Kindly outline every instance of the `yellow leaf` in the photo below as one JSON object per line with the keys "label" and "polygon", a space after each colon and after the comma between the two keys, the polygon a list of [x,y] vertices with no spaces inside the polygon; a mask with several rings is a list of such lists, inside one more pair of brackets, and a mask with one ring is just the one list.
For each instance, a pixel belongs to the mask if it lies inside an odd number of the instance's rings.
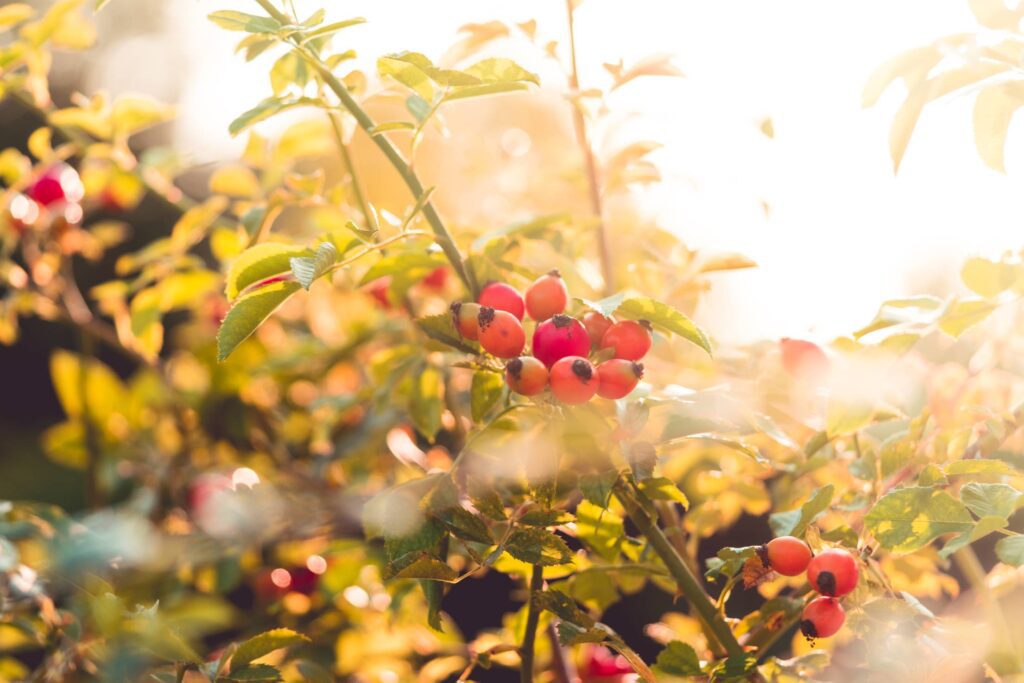
{"label": "yellow leaf", "polygon": [[908,90],[911,91],[923,82],[932,68],[938,64],[942,57],[941,52],[933,45],[915,48],[902,53],[884,63],[873,72],[866,83],[862,92],[861,102],[863,107],[873,106],[884,91],[898,78],[902,78]]}
{"label": "yellow leaf", "polygon": [[232,197],[249,198],[256,196],[260,193],[260,184],[255,174],[248,167],[238,164],[234,164],[218,168],[210,178],[210,192],[227,195]]}
{"label": "yellow leaf", "polygon": [[112,113],[112,125],[114,133],[119,136],[128,137],[146,128],[170,119],[173,115],[173,109],[148,98],[137,96],[121,96],[114,102]]}
{"label": "yellow leaf", "polygon": [[1014,31],[1018,29],[1020,21],[1024,12],[1024,5],[1019,5],[1013,10],[1008,9],[1004,0],[969,0],[968,4],[978,23],[990,29]]}
{"label": "yellow leaf", "polygon": [[71,12],[62,20],[50,38],[54,46],[75,50],[83,50],[92,46],[96,42],[97,33],[94,24],[79,12]]}
{"label": "yellow leaf", "polygon": [[973,123],[974,139],[977,150],[983,161],[994,170],[1005,172],[1004,159],[1004,147],[1009,126],[1015,112],[1024,102],[1024,84],[1016,82],[1009,82],[983,88],[977,97],[973,112]]}
{"label": "yellow leaf", "polygon": [[34,9],[29,5],[25,3],[13,3],[0,8],[0,30],[22,22],[30,18],[34,15]]}
{"label": "yellow leaf", "polygon": [[975,257],[967,260],[961,270],[961,278],[965,285],[977,294],[987,298],[993,298],[1013,285],[1017,278],[1017,267],[1009,263],[997,262],[982,257]]}
{"label": "yellow leaf", "polygon": [[44,161],[50,159],[54,153],[52,146],[52,131],[47,126],[36,130],[30,135],[27,144],[30,153],[40,161]]}

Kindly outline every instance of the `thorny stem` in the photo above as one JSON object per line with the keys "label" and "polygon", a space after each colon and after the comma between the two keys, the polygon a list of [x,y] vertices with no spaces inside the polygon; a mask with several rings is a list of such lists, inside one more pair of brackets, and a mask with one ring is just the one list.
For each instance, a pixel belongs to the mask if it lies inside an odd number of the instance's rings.
{"label": "thorny stem", "polygon": [[[320,58],[306,47],[294,41],[290,41],[295,51],[313,67],[328,88],[337,96],[344,107],[388,159],[399,174],[414,197],[418,200],[424,195],[424,186],[398,150],[384,134],[374,132],[375,122],[352,96],[346,87]],[[474,300],[479,292],[475,274],[464,262],[454,241],[431,202],[427,200],[423,207],[423,214],[434,233],[437,242],[444,252],[456,273],[466,286]],[[268,0],[255,0],[269,15],[283,25],[291,25],[291,20]]]}
{"label": "thorny stem", "polygon": [[575,134],[583,156],[588,184],[591,211],[597,220],[597,233],[598,249],[604,283],[605,294],[610,295],[615,291],[614,272],[606,227],[603,216],[603,206],[596,162],[588,135],[584,113],[579,97],[580,88],[579,84],[574,27],[574,0],[566,0],[571,67],[569,77]]}
{"label": "thorny stem", "polygon": [[533,678],[536,634],[540,615],[540,609],[533,597],[543,589],[543,568],[539,565],[534,565],[529,586],[529,598],[527,618],[523,640],[520,649],[520,683],[533,683]]}
{"label": "thorny stem", "polygon": [[633,492],[621,485],[616,489],[629,517],[644,536],[669,570],[680,590],[710,630],[714,637],[730,656],[740,656],[744,654],[744,650],[692,571],[655,522],[633,496]]}

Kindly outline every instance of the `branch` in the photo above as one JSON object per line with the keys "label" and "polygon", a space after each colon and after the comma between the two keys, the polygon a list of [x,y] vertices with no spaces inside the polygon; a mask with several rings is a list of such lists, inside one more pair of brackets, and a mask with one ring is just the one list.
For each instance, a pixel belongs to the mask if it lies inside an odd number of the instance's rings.
{"label": "branch", "polygon": [[628,515],[662,560],[691,606],[696,610],[701,621],[707,625],[713,635],[730,656],[739,656],[744,654],[744,650],[694,574],[668,540],[664,533],[632,496],[631,491],[620,485],[618,489],[619,497]]}
{"label": "branch", "polygon": [[[424,186],[397,149],[384,134],[372,132],[376,125],[374,121],[352,96],[350,92],[314,52],[295,41],[289,41],[297,53],[315,69],[326,86],[332,90],[346,110],[353,116],[360,128],[364,130],[388,159],[399,174],[416,200],[424,196]],[[465,263],[451,235],[445,227],[432,203],[428,201],[423,205],[423,214],[434,233],[435,237],[457,274],[469,291],[474,300],[479,292],[475,274]],[[255,0],[270,16],[283,25],[289,25],[291,20],[268,0]]]}
{"label": "branch", "polygon": [[576,53],[574,22],[574,0],[566,0],[571,66],[569,77],[570,85],[570,100],[572,104],[574,127],[578,143],[583,154],[592,214],[597,220],[597,234],[598,248],[604,282],[604,292],[608,296],[615,291],[614,272],[607,234],[607,230],[603,217],[602,199],[595,158],[588,136],[584,114],[578,97],[580,89]]}
{"label": "branch", "polygon": [[540,615],[540,609],[534,599],[535,594],[540,592],[543,587],[543,568],[539,565],[534,565],[532,572],[529,589],[529,599],[527,619],[525,627],[525,632],[520,650],[521,663],[520,668],[520,683],[533,683],[533,677],[536,634]]}

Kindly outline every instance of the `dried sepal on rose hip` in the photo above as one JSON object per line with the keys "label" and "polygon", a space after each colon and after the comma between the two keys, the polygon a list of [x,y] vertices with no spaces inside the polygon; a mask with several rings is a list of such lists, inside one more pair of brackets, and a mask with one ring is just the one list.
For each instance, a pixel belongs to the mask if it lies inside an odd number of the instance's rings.
{"label": "dried sepal on rose hip", "polygon": [[782,536],[773,539],[766,544],[758,548],[758,554],[765,566],[784,576],[798,576],[806,570],[812,558],[812,553],[809,547],[803,540],[790,536]]}
{"label": "dried sepal on rose hip", "polygon": [[526,396],[534,396],[540,394],[547,388],[549,375],[548,370],[544,364],[536,358],[528,356],[522,356],[511,360],[506,364],[505,375],[506,383],[513,392]]}
{"label": "dried sepal on rose hip", "polygon": [[619,359],[611,359],[600,363],[597,367],[598,383],[597,396],[608,399],[620,399],[631,393],[643,376],[643,365],[634,361]]}
{"label": "dried sepal on rose hip", "polygon": [[577,356],[570,356],[558,360],[552,367],[549,374],[549,379],[552,392],[556,399],[568,405],[582,404],[588,401],[596,394],[598,383],[594,366],[585,358]]}
{"label": "dried sepal on rose hip", "polygon": [[590,346],[589,337],[585,328],[579,321],[567,315],[560,314],[554,316],[538,325],[533,335],[532,342],[532,354],[550,368],[560,359],[571,356],[587,357]]}
{"label": "dried sepal on rose hip", "polygon": [[479,304],[468,302],[453,302],[450,307],[454,327],[463,338],[471,340],[477,340],[479,331],[478,324],[478,317],[480,312],[480,308]]}
{"label": "dried sepal on rose hip", "polygon": [[838,600],[832,597],[821,596],[814,599],[806,605],[801,616],[800,629],[804,636],[810,640],[817,638],[826,638],[835,635],[841,628],[845,621],[845,612]]}
{"label": "dried sepal on rose hip", "polygon": [[629,320],[616,323],[609,327],[602,338],[601,349],[613,349],[615,358],[630,360],[641,360],[650,349],[652,342],[652,327],[649,321],[633,321]]}
{"label": "dried sepal on rose hip", "polygon": [[564,312],[568,304],[568,290],[558,270],[553,270],[548,273],[536,279],[525,292],[525,306],[527,314],[533,319],[539,322],[549,319],[553,316]]}
{"label": "dried sepal on rose hip", "polygon": [[525,304],[523,298],[516,289],[506,283],[492,282],[484,286],[477,299],[477,303],[484,307],[489,307],[512,314],[519,321],[523,320],[525,309]]}
{"label": "dried sepal on rose hip", "polygon": [[481,346],[489,353],[499,358],[509,359],[519,356],[525,347],[525,333],[519,320],[510,313],[482,305],[477,318],[478,326],[478,340]]}
{"label": "dried sepal on rose hip", "polygon": [[807,578],[812,588],[824,596],[841,597],[853,591],[857,584],[859,576],[859,571],[855,560],[851,553],[843,549],[833,548],[822,552],[813,557],[807,567]]}

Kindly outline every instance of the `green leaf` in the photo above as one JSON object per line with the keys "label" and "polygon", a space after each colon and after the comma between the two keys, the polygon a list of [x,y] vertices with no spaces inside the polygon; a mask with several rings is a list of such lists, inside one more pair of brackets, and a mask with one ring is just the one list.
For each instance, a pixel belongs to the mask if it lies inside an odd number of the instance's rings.
{"label": "green leaf", "polygon": [[515,528],[506,545],[506,551],[516,559],[533,565],[548,566],[566,564],[572,561],[572,552],[563,540],[558,536],[539,527]]}
{"label": "green leaf", "polygon": [[391,578],[398,579],[424,579],[444,581],[452,581],[458,576],[457,572],[446,563],[439,559],[424,555],[403,568]]}
{"label": "green leaf", "polygon": [[531,602],[542,610],[547,610],[566,622],[588,629],[594,627],[597,623],[595,619],[581,609],[574,600],[562,592],[553,590],[532,593]]}
{"label": "green leaf", "polygon": [[502,375],[487,371],[476,371],[473,376],[471,388],[471,409],[472,419],[477,422],[481,421],[502,396],[505,384]]}
{"label": "green leaf", "polygon": [[418,327],[430,338],[467,354],[479,355],[481,351],[479,347],[475,342],[462,338],[454,327],[451,314],[446,313],[416,319]]}
{"label": "green leaf", "polygon": [[631,297],[624,300],[615,312],[622,317],[647,320],[657,327],[663,328],[684,338],[702,348],[710,355],[711,351],[710,342],[703,331],[684,315],[669,305],[644,297]]}
{"label": "green leaf", "polygon": [[956,338],[972,327],[984,321],[997,307],[996,303],[988,300],[973,299],[957,301],[951,304],[943,314],[939,321],[939,328],[948,335]]}
{"label": "green leaf", "polygon": [[601,314],[606,317],[612,316],[619,308],[625,299],[625,293],[618,293],[596,301],[581,298],[577,298],[577,301],[589,308]]}
{"label": "green leaf", "polygon": [[251,291],[237,298],[222,323],[217,336],[218,348],[218,359],[223,362],[242,341],[246,339],[281,305],[293,294],[300,289],[299,283],[292,281],[284,281],[270,284]]}
{"label": "green leaf", "polygon": [[576,510],[576,527],[579,538],[597,553],[602,558],[610,562],[615,560],[618,556],[625,537],[624,523],[622,518],[612,511],[585,500],[579,503]]}
{"label": "green leaf", "polygon": [[445,98],[446,101],[453,101],[465,99],[527,90],[530,87],[524,83],[492,83],[488,84],[461,87],[451,91]]}
{"label": "green leaf", "polygon": [[228,675],[218,678],[218,681],[228,681],[241,683],[246,682],[258,681],[268,683],[275,683],[283,680],[281,672],[275,667],[265,664],[256,664],[241,668],[236,671],[233,666],[231,671]]}
{"label": "green leaf", "polygon": [[279,649],[310,642],[308,637],[286,628],[279,628],[262,633],[247,640],[240,644],[232,657],[230,670],[233,674],[248,666],[251,662]]}
{"label": "green leaf", "polygon": [[911,323],[930,323],[936,318],[942,306],[942,300],[932,296],[918,296],[907,298],[890,300],[882,303],[873,321],[853,334],[854,338],[858,339],[872,332],[896,325]]}
{"label": "green leaf", "polygon": [[582,494],[587,500],[603,508],[607,507],[609,502],[613,487],[618,478],[618,472],[615,470],[607,470],[597,474],[590,474],[581,476],[579,480],[579,487]]}
{"label": "green leaf", "polygon": [[1012,566],[1019,566],[1024,565],[1024,536],[1018,535],[1010,537],[1004,538],[997,543],[995,548],[997,556],[1000,561]]}
{"label": "green leaf", "polygon": [[305,33],[300,42],[304,44],[313,40],[330,36],[339,31],[349,27],[365,23],[367,19],[360,17],[356,17],[350,19],[326,25],[312,31]]}
{"label": "green leaf", "polygon": [[970,459],[954,461],[945,467],[945,474],[950,476],[963,475],[986,474],[1009,475],[1019,474],[1012,465],[1002,460],[990,459]]}
{"label": "green leaf", "polygon": [[939,536],[948,533],[968,531],[974,527],[974,522],[968,511],[960,502],[944,491],[927,487],[909,487],[890,492],[879,500],[865,518],[866,525],[883,547],[902,553],[908,553],[923,547]]}
{"label": "green leaf", "polygon": [[701,664],[698,656],[693,647],[680,641],[672,641],[658,654],[655,665],[663,674],[674,676],[698,676],[702,674]]}
{"label": "green leaf", "polygon": [[232,261],[226,276],[225,294],[228,301],[232,301],[247,287],[261,281],[289,271],[291,259],[300,256],[309,254],[309,250],[303,247],[280,243],[267,242],[258,244],[245,250]]}
{"label": "green leaf", "polygon": [[270,97],[265,99],[233,120],[229,125],[228,131],[232,136],[236,136],[248,128],[281,112],[291,109],[304,106],[319,106],[318,102],[311,98],[301,98],[286,100],[275,97]]}
{"label": "green leaf", "polygon": [[814,493],[799,509],[772,514],[769,519],[769,523],[776,536],[784,536],[789,535],[802,536],[808,525],[827,509],[831,502],[834,494],[834,488],[833,484],[828,484],[818,489]]}
{"label": "green leaf", "polygon": [[887,478],[909,464],[915,457],[915,444],[913,440],[908,438],[904,431],[891,436],[882,443],[880,450],[881,474],[883,478]]}
{"label": "green leaf", "polygon": [[846,435],[857,431],[869,425],[874,414],[874,407],[869,403],[858,402],[854,403],[848,403],[834,398],[829,401],[827,416],[827,434],[833,437]]}
{"label": "green leaf", "polygon": [[379,75],[383,78],[390,76],[428,102],[433,101],[434,87],[431,79],[425,71],[421,68],[422,64],[417,65],[417,60],[409,56],[417,53],[403,53],[399,54],[380,57],[377,62],[377,68]]}
{"label": "green leaf", "polygon": [[306,62],[297,52],[287,52],[276,60],[269,73],[272,91],[277,96],[281,96],[287,89],[289,85],[296,85],[300,90],[308,84],[311,73]]}
{"label": "green leaf", "polygon": [[506,83],[527,82],[540,86],[540,80],[537,75],[525,69],[512,60],[504,58],[489,58],[480,61],[465,69],[465,73],[478,79],[484,83]]}
{"label": "green leaf", "polygon": [[1024,494],[1011,486],[999,483],[993,484],[972,482],[963,486],[960,491],[961,501],[969,510],[979,517],[994,516],[1008,518],[1020,507],[1024,504]]}
{"label": "green leaf", "polygon": [[211,13],[207,18],[222,28],[233,31],[243,31],[253,33],[276,33],[282,25],[272,18],[253,15],[236,11],[224,10]]}
{"label": "green leaf", "polygon": [[993,516],[984,516],[969,530],[961,533],[949,540],[939,552],[940,557],[947,558],[957,550],[986,536],[1008,526],[1009,522],[1005,517]]}
{"label": "green leaf", "polygon": [[431,366],[427,366],[417,375],[413,377],[413,389],[410,402],[410,413],[414,424],[419,432],[432,441],[439,430],[441,425],[443,378],[439,370]]}
{"label": "green leaf", "polygon": [[418,251],[407,251],[388,255],[380,259],[370,267],[361,279],[360,285],[364,285],[377,279],[389,275],[418,280],[430,273],[438,267],[445,265],[447,261],[443,254]]}
{"label": "green leaf", "polygon": [[655,477],[644,479],[638,482],[638,488],[647,496],[654,499],[672,501],[682,504],[685,509],[689,509],[689,501],[687,497],[672,480],[666,477]]}
{"label": "green leaf", "polygon": [[297,256],[290,258],[290,268],[295,277],[307,291],[313,282],[325,274],[338,260],[339,253],[335,245],[330,242],[321,242],[314,256]]}
{"label": "green leaf", "polygon": [[381,133],[398,130],[412,131],[416,129],[416,125],[411,122],[405,121],[395,121],[378,124],[369,129],[368,134],[372,136]]}

